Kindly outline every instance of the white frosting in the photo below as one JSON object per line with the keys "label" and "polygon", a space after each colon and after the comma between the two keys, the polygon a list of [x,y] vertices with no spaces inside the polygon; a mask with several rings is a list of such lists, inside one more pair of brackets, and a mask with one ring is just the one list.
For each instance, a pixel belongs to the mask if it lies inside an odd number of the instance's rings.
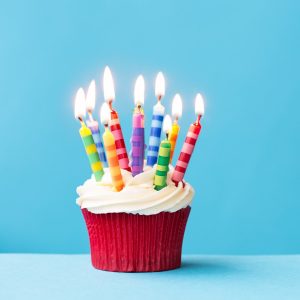
{"label": "white frosting", "polygon": [[134,177],[128,171],[122,170],[122,174],[125,186],[122,191],[116,193],[113,189],[112,182],[109,169],[105,168],[105,174],[100,182],[96,182],[93,176],[82,185],[77,188],[78,197],[76,202],[82,209],[85,208],[91,212],[96,214],[107,213],[117,213],[121,212],[145,215],[150,215],[157,214],[161,212],[174,212],[191,204],[194,194],[194,189],[186,182],[184,188],[181,182],[177,188],[170,179],[174,168],[170,164],[170,169],[167,180],[167,186],[159,191],[154,190],[153,183],[156,166],[152,167],[145,167],[144,172]]}

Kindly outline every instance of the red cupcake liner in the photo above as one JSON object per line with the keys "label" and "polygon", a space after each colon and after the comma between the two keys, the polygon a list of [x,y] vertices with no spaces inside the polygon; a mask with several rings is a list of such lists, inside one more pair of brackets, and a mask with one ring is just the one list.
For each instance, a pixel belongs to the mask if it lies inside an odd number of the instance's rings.
{"label": "red cupcake liner", "polygon": [[181,256],[183,239],[186,225],[191,208],[189,206],[173,213],[163,212],[153,215],[143,215],[123,213],[118,213],[96,214],[90,212],[86,209],[81,209],[86,223],[90,241],[91,255],[92,264],[96,269],[119,272],[149,272],[169,270],[179,268],[181,264]]}

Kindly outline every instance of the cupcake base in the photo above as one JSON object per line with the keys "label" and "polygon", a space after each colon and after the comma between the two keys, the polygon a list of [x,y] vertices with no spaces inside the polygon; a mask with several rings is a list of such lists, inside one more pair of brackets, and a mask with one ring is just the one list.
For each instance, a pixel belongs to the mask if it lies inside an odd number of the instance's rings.
{"label": "cupcake base", "polygon": [[86,209],[81,209],[86,223],[90,241],[91,255],[92,265],[97,269],[118,272],[151,272],[169,270],[179,268],[181,264],[181,260],[182,244],[186,225],[191,208],[189,206],[173,213],[164,212],[154,215],[144,215],[121,213],[93,214]]}

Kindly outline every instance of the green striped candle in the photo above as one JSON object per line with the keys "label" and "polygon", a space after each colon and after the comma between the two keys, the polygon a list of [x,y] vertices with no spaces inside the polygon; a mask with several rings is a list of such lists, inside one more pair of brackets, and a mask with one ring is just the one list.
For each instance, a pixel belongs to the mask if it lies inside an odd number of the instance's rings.
{"label": "green striped candle", "polygon": [[169,166],[171,149],[171,144],[169,140],[168,139],[168,134],[170,129],[172,125],[172,123],[171,119],[169,115],[166,115],[164,119],[163,126],[163,130],[166,134],[166,139],[161,142],[158,155],[158,159],[156,169],[154,180],[154,189],[158,191],[167,186],[167,175],[169,170]]}

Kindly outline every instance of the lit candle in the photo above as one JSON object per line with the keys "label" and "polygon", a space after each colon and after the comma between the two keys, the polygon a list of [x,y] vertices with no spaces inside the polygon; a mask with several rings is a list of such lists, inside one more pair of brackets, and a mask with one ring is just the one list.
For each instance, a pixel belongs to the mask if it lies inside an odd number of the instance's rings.
{"label": "lit candle", "polygon": [[123,189],[124,185],[123,179],[122,176],[116,149],[115,140],[113,135],[109,128],[110,116],[110,109],[107,103],[104,103],[101,108],[100,113],[100,118],[102,123],[105,127],[105,133],[104,131],[103,138],[104,146],[106,150],[109,168],[111,176],[113,186],[116,191],[119,191]]}
{"label": "lit candle", "polygon": [[157,98],[157,103],[153,107],[153,112],[151,126],[149,142],[147,156],[147,165],[152,166],[157,163],[157,160],[160,142],[161,132],[165,107],[161,104],[161,100],[165,93],[165,80],[162,72],[159,72],[156,78],[155,89],[155,94]]}
{"label": "lit candle", "polygon": [[114,84],[111,72],[109,68],[110,67],[106,67],[104,71],[103,83],[104,97],[110,108],[111,115],[110,128],[111,132],[114,136],[119,163],[120,167],[128,171],[131,171],[129,164],[129,160],[123,135],[118,115],[116,111],[112,107],[112,103],[115,99],[115,95]]}
{"label": "lit candle", "polygon": [[179,133],[180,127],[178,124],[178,120],[182,115],[182,102],[181,98],[179,94],[176,94],[173,99],[172,106],[172,115],[174,120],[172,126],[172,128],[170,132],[170,136],[169,138],[171,145],[171,149],[170,162],[171,164],[172,160],[176,144],[178,135]]}
{"label": "lit candle", "polygon": [[204,103],[203,98],[201,94],[197,94],[195,101],[195,112],[197,116],[196,122],[190,125],[189,129],[179,157],[177,162],[172,176],[172,180],[176,185],[183,180],[186,170],[194,149],[197,140],[200,133],[201,127],[200,120],[204,113]]}
{"label": "lit candle", "polygon": [[100,181],[104,173],[103,169],[96,146],[94,142],[91,130],[86,126],[84,122],[84,118],[86,113],[85,100],[85,95],[84,91],[81,87],[77,92],[75,100],[75,118],[79,120],[81,124],[81,129],[80,127],[79,133],[81,137],[88,157],[90,164],[92,170],[95,177],[96,181]]}
{"label": "lit candle", "polygon": [[163,122],[163,130],[166,134],[166,139],[161,142],[160,145],[156,170],[154,181],[155,190],[159,190],[163,188],[167,185],[167,175],[169,168],[170,157],[171,145],[170,141],[168,139],[169,132],[171,128],[172,124],[171,117],[168,115],[166,115]]}
{"label": "lit candle", "polygon": [[96,93],[96,87],[95,82],[93,79],[90,84],[87,92],[86,101],[86,108],[89,118],[90,119],[86,121],[87,127],[91,130],[92,134],[99,156],[100,160],[105,168],[106,166],[107,168],[107,161],[106,156],[101,139],[98,122],[93,119],[92,113],[95,107]]}
{"label": "lit candle", "polygon": [[134,92],[134,100],[136,105],[133,116],[133,130],[131,140],[131,144],[132,148],[131,151],[132,161],[131,165],[132,171],[132,175],[135,176],[143,172],[144,156],[145,145],[144,142],[144,115],[143,111],[142,106],[144,102],[144,93],[145,87],[144,78],[140,75],[136,81]]}

